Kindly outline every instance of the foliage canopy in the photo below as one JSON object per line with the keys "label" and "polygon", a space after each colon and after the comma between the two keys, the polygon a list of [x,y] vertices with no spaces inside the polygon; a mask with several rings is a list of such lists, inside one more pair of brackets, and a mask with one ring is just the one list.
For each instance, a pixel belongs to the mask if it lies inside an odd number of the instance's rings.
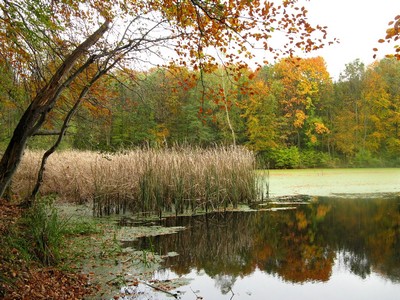
{"label": "foliage canopy", "polygon": [[[296,0],[286,0],[273,2],[238,0],[223,1],[219,0],[204,1],[200,0],[166,0],[162,1],[120,0],[58,1],[44,0],[1,0],[0,5],[0,65],[13,83],[1,88],[7,91],[7,100],[19,104],[24,112],[18,124],[0,163],[0,197],[8,185],[19,163],[27,141],[43,127],[60,99],[70,103],[59,136],[63,136],[70,120],[81,103],[86,99],[90,89],[101,77],[116,67],[125,68],[132,65],[152,62],[154,55],[161,56],[163,49],[171,49],[178,55],[173,64],[188,66],[195,70],[214,71],[218,63],[217,56],[223,57],[223,64],[233,66],[237,74],[248,65],[243,61],[253,58],[252,50],[259,47],[277,57],[283,54],[292,56],[295,48],[309,51],[323,47],[327,29],[319,25],[313,26],[307,22],[307,10]],[[277,46],[272,43],[274,35],[284,37],[284,42]],[[58,145],[58,140],[46,155],[50,155]],[[211,48],[217,49],[215,56]],[[46,156],[41,164],[44,168]],[[38,184],[41,176],[39,172]]]}

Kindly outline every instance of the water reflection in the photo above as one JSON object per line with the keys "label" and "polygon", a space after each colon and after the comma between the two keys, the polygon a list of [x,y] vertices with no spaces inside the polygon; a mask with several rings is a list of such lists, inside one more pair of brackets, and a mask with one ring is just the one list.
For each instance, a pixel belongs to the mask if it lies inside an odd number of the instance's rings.
{"label": "water reflection", "polygon": [[342,272],[355,275],[361,279],[376,276],[392,282],[400,292],[400,197],[372,199],[346,199],[321,197],[312,201],[307,205],[298,205],[297,209],[273,211],[237,212],[216,213],[202,216],[169,218],[164,221],[164,226],[184,226],[188,228],[173,235],[141,239],[135,242],[132,246],[138,249],[153,249],[161,254],[165,254],[171,251],[179,252],[179,256],[167,258],[164,266],[179,276],[187,274],[205,274],[214,279],[216,285],[222,294],[228,294],[238,279],[250,278],[259,272],[271,275],[280,281],[298,284],[313,283],[327,283],[334,273]]}

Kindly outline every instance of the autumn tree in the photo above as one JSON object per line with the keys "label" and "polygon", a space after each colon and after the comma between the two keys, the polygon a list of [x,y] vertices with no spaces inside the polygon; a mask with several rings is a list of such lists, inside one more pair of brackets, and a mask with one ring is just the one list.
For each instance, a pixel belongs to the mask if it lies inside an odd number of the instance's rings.
{"label": "autumn tree", "polygon": [[[238,65],[226,65],[220,66],[210,73],[200,77],[198,87],[202,101],[200,109],[202,113],[201,116],[203,123],[217,130],[216,142],[231,145],[242,144],[245,137],[245,127],[241,117],[242,111],[240,104],[248,86],[248,77],[252,72],[246,68],[242,68]],[[240,69],[239,74],[235,71]]]}
{"label": "autumn tree", "polygon": [[326,125],[320,114],[324,103],[324,98],[332,87],[332,82],[324,61],[322,57],[306,58],[308,59],[292,58],[286,58],[277,63],[274,67],[274,77],[283,87],[277,95],[276,95],[281,113],[285,118],[284,130],[284,134],[287,138],[286,142],[288,146],[296,146],[300,149],[306,147],[312,147],[318,145],[321,137],[329,133],[330,129]]}
{"label": "autumn tree", "polygon": [[12,133],[17,123],[18,119],[22,113],[21,108],[23,101],[25,97],[21,92],[22,92],[21,86],[19,86],[13,72],[6,66],[0,66],[0,71],[2,84],[0,86],[0,147],[5,148],[8,138]]}
{"label": "autumn tree", "polygon": [[[0,5],[0,53],[1,65],[16,73],[20,84],[24,87],[29,102],[12,136],[0,162],[0,196],[2,196],[19,164],[28,140],[34,135],[38,134],[53,108],[76,80],[84,80],[71,109],[77,108],[90,91],[90,87],[102,76],[108,73],[115,67],[154,62],[156,56],[161,56],[161,49],[172,49],[176,55],[175,64],[186,65],[196,70],[206,71],[216,66],[217,62],[210,49],[217,48],[224,56],[226,61],[232,63],[243,62],[253,58],[252,47],[262,47],[276,56],[283,55],[292,55],[296,48],[309,51],[323,47],[326,30],[320,26],[311,26],[307,20],[307,10],[295,0],[269,2],[236,0],[232,1],[202,1],[198,0],[178,1],[149,1],[119,0],[59,1],[41,0],[35,1],[13,0],[1,0]],[[271,44],[271,37],[277,32],[286,37],[285,46],[281,48]],[[96,71],[87,76],[83,76],[92,66],[97,67]],[[64,132],[71,114],[67,114],[63,124]]]}
{"label": "autumn tree", "polygon": [[[398,43],[396,44],[400,39],[400,15],[397,15],[388,24],[388,29],[386,30],[386,34],[385,38],[379,39],[378,43],[385,43],[385,42],[389,43],[394,42],[395,44],[393,48],[393,53],[390,53],[386,55],[388,58],[393,57],[397,59],[398,60],[400,60],[400,47]],[[378,48],[374,48],[373,50],[378,52]],[[377,57],[375,53],[374,58]]]}
{"label": "autumn tree", "polygon": [[366,67],[359,59],[347,64],[335,86],[335,95],[332,108],[332,144],[336,153],[345,157],[350,161],[354,160],[358,164],[363,166],[372,164],[376,165],[379,161],[389,163],[394,162],[398,154],[399,144],[398,115],[399,107],[398,103],[399,95],[399,62],[394,58],[385,58]]}
{"label": "autumn tree", "polygon": [[118,149],[121,147],[128,147],[136,145],[140,145],[146,142],[150,144],[155,140],[156,123],[154,110],[155,94],[162,94],[156,82],[156,71],[151,71],[142,73],[130,70],[126,70],[123,72],[119,72],[115,74],[110,87],[114,92],[114,96],[110,99],[111,105],[111,148]]}
{"label": "autumn tree", "polygon": [[380,61],[378,65],[374,69],[384,80],[386,88],[385,92],[388,94],[389,99],[389,103],[384,103],[387,111],[385,115],[385,126],[383,129],[387,134],[387,138],[384,147],[384,151],[390,159],[397,159],[400,155],[400,80],[400,59],[385,59]]}
{"label": "autumn tree", "polygon": [[371,65],[366,73],[364,83],[363,97],[365,100],[367,112],[365,117],[366,121],[366,127],[364,132],[365,136],[365,149],[373,154],[377,157],[386,155],[389,160],[399,156],[400,139],[399,128],[399,100],[400,95],[398,86],[400,71],[399,67],[400,65],[398,61],[394,59],[385,59]]}
{"label": "autumn tree", "polygon": [[269,78],[264,78],[263,74],[270,72],[271,68],[266,66],[259,73],[254,79],[249,86],[250,90],[243,104],[244,112],[243,117],[246,121],[248,138],[249,140],[247,144],[249,148],[255,151],[260,152],[275,148],[280,144],[278,129],[278,122],[279,118],[277,109],[278,105],[276,97],[274,95],[276,92],[273,82],[267,80]]}
{"label": "autumn tree", "polygon": [[340,75],[339,80],[335,85],[335,101],[332,124],[332,131],[334,148],[340,153],[344,154],[345,156],[352,157],[357,153],[362,137],[360,133],[360,129],[362,126],[361,115],[363,83],[366,69],[364,64],[360,60],[356,60],[345,65],[345,69]]}

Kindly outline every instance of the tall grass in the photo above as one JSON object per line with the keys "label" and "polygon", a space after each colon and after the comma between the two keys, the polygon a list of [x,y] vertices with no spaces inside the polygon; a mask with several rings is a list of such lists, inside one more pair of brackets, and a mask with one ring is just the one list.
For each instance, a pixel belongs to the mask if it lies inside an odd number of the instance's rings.
{"label": "tall grass", "polygon": [[7,234],[0,236],[0,242],[2,246],[0,255],[3,260],[12,264],[21,263],[21,259],[25,261],[34,261],[39,262],[43,265],[48,266],[53,266],[59,264],[63,259],[62,251],[64,243],[64,238],[67,222],[59,217],[57,210],[53,205],[51,197],[46,198],[40,198],[32,207],[25,211],[22,216],[17,222],[10,225]]}
{"label": "tall grass", "polygon": [[42,200],[37,203],[36,202],[23,219],[24,224],[26,227],[25,234],[25,238],[28,242],[30,250],[34,255],[42,264],[50,266],[59,263],[61,258],[61,250],[63,242],[63,238],[66,222],[59,218],[56,208],[49,203],[44,202]]}
{"label": "tall grass", "polygon": [[[41,195],[56,194],[65,200],[79,202],[93,202],[94,214],[98,215],[127,212],[158,212],[171,211],[178,214],[188,210],[194,211],[201,210],[211,210],[223,207],[236,206],[240,203],[256,200],[257,194],[254,169],[255,159],[253,153],[242,148],[221,148],[212,149],[180,148],[156,150],[152,149],[127,151],[114,154],[105,154],[72,150],[55,153],[49,158],[44,175],[44,181],[40,191]],[[13,181],[12,191],[23,195],[29,193],[35,181],[41,153],[28,150]]]}

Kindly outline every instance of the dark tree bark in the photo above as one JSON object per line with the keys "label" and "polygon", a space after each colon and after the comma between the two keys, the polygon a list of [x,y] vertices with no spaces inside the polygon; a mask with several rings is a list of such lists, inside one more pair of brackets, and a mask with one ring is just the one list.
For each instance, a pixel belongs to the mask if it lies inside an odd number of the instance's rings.
{"label": "dark tree bark", "polygon": [[108,29],[109,21],[108,20],[83,42],[69,55],[58,69],[49,82],[40,90],[22,116],[16,128],[5,152],[0,162],[0,198],[2,197],[12,178],[22,158],[28,139],[38,131],[44,122],[48,113],[52,110],[61,92],[67,87],[66,80],[71,70],[76,65],[77,61],[87,54],[87,50],[97,42],[104,34]]}
{"label": "dark tree bark", "polygon": [[[42,158],[41,166],[40,166],[36,183],[30,197],[24,201],[24,206],[30,206],[38,193],[40,188],[43,181],[43,177],[47,160],[56,150],[60,144],[66,132],[70,122],[73,117],[89,91],[93,84],[111,69],[122,58],[119,58],[109,65],[107,65],[108,61],[107,59],[103,67],[104,68],[99,69],[89,82],[82,90],[75,103],[72,107],[68,113],[65,118],[57,139],[55,143],[45,152]],[[88,63],[92,63],[89,60]]]}

